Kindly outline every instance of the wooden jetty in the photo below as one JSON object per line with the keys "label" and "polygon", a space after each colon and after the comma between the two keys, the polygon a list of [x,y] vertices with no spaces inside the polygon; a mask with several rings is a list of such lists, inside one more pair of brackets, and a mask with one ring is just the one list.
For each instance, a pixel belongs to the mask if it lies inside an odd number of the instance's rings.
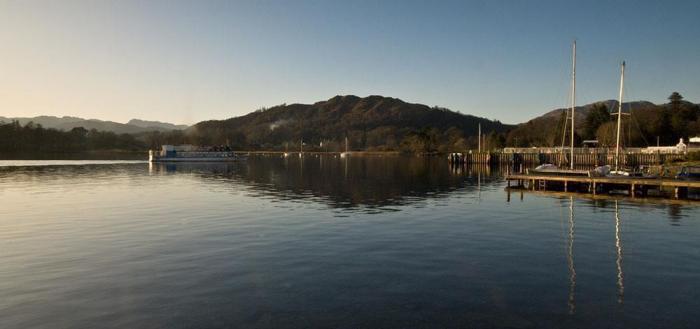
{"label": "wooden jetty", "polygon": [[599,193],[608,193],[612,191],[626,191],[629,196],[634,197],[638,195],[647,197],[648,191],[653,190],[658,191],[660,195],[667,190],[672,190],[674,198],[678,199],[687,198],[689,189],[700,189],[700,181],[691,181],[663,178],[627,177],[588,177],[518,174],[509,174],[505,177],[509,189],[515,182],[515,187],[523,189],[545,191],[550,190],[568,192],[587,192],[595,195]]}

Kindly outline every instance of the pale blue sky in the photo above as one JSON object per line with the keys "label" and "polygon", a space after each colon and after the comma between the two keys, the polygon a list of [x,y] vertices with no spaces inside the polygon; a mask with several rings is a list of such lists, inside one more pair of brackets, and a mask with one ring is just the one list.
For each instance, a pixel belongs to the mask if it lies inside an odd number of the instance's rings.
{"label": "pale blue sky", "polygon": [[700,1],[675,2],[609,1],[228,1],[0,1],[0,116],[68,115],[121,121],[136,118],[184,123],[242,115],[260,107],[286,103],[311,103],[340,94],[393,96],[411,102],[436,105],[513,124],[568,103],[571,40],[578,39],[578,104],[617,97],[620,60],[627,59],[626,98],[663,103],[672,91],[678,91],[691,101],[700,102]]}

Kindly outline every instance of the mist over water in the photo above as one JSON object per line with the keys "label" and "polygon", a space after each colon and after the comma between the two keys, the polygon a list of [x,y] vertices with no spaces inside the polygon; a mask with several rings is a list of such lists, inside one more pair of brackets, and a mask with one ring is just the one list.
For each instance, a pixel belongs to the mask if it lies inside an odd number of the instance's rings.
{"label": "mist over water", "polygon": [[99,327],[160,328],[298,328],[321,327],[344,328],[546,328],[654,327],[697,328],[700,322],[693,312],[700,308],[700,208],[695,204],[656,204],[514,193],[509,200],[498,171],[485,168],[451,168],[443,158],[308,156],[303,158],[251,157],[245,162],[229,164],[157,164],[121,162],[0,162],[0,328],[76,328]]}

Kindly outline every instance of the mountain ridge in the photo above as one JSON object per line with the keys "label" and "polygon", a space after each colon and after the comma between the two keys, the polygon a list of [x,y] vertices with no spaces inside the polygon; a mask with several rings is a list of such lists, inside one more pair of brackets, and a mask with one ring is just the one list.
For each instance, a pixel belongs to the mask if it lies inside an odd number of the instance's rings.
{"label": "mountain ridge", "polygon": [[188,133],[199,135],[201,143],[222,143],[234,141],[248,145],[255,149],[275,149],[304,140],[305,142],[337,146],[346,136],[352,146],[361,149],[398,149],[407,138],[420,139],[413,144],[436,144],[451,138],[464,145],[470,137],[476,138],[479,123],[483,132],[505,133],[511,126],[497,121],[452,111],[448,109],[407,102],[397,98],[374,95],[363,97],[352,95],[337,95],[329,99],[311,104],[282,104],[223,120],[209,120],[200,122],[187,129]]}
{"label": "mountain ridge", "polygon": [[21,125],[25,125],[30,122],[37,125],[42,125],[42,127],[66,131],[79,127],[82,127],[88,130],[95,129],[99,131],[106,131],[120,134],[124,133],[131,134],[135,134],[154,131],[158,131],[162,132],[174,130],[183,130],[187,128],[187,125],[178,125],[156,121],[149,121],[137,119],[132,119],[126,123],[121,123],[112,121],[95,119],[86,119],[77,117],[67,116],[58,117],[54,116],[41,115],[33,117],[4,117],[0,116],[0,122],[7,122],[18,121]]}
{"label": "mountain ridge", "polygon": [[[456,151],[476,148],[480,141],[476,137],[479,125],[484,136],[481,142],[493,148],[507,146],[550,146],[561,145],[565,108],[553,109],[520,124],[512,125],[440,107],[406,102],[398,98],[371,95],[364,97],[353,95],[337,95],[328,99],[309,104],[282,104],[221,120],[205,120],[188,127],[164,122],[133,119],[126,123],[69,117],[40,116],[32,118],[6,118],[0,117],[0,121],[10,122],[14,119],[23,124],[32,121],[47,128],[69,131],[75,127],[130,134],[151,147],[167,144],[231,145],[240,150],[281,150],[298,147],[301,142],[316,150],[343,150],[345,137],[349,140],[350,148],[358,150],[400,150],[412,152],[433,152]],[[631,124],[626,130],[630,144],[648,144],[648,139],[661,136],[660,141],[667,144],[700,132],[700,105],[683,100],[678,94],[679,99],[671,103],[657,105],[647,101],[623,102],[623,111],[633,113]],[[602,143],[609,144],[610,126],[617,104],[616,100],[604,100],[578,106],[576,112],[576,140],[601,138]]]}

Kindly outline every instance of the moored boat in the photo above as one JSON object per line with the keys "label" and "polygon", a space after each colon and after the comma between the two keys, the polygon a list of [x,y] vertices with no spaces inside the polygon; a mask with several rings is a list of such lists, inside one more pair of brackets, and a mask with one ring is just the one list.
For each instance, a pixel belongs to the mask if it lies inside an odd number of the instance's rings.
{"label": "moored boat", "polygon": [[149,150],[149,162],[231,162],[244,160],[246,157],[235,153],[227,146],[220,146],[208,147],[189,145],[163,145],[161,150]]}
{"label": "moored boat", "polygon": [[528,170],[528,174],[541,175],[571,176],[586,176],[584,177],[590,176],[590,170],[582,170],[570,169],[566,168],[562,169],[552,164],[543,164],[531,170]]}
{"label": "moored boat", "polygon": [[[570,115],[571,134],[570,143],[570,151],[569,168],[561,168],[556,165],[548,163],[543,164],[533,169],[528,171],[529,174],[544,175],[569,176],[589,176],[592,174],[587,170],[580,170],[574,169],[574,154],[575,132],[575,112],[576,108],[575,104],[576,92],[576,43],[574,40],[572,48],[572,70],[571,93],[571,105],[567,116]],[[569,119],[567,118],[564,125],[564,131],[562,137],[562,157],[564,153],[564,144],[566,137],[567,127]]]}

